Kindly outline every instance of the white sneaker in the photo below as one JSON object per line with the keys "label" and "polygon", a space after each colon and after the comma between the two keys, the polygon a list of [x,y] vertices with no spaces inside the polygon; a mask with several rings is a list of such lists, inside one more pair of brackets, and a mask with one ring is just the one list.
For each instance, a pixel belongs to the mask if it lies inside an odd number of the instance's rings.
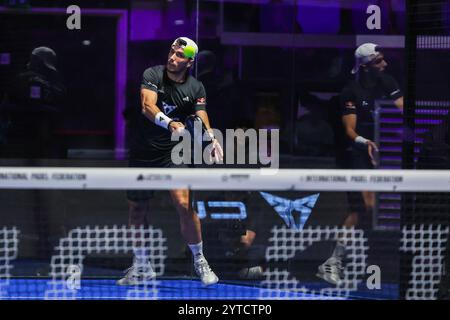
{"label": "white sneaker", "polygon": [[196,274],[199,276],[203,284],[203,285],[208,286],[217,283],[219,279],[216,275],[211,269],[208,263],[204,257],[201,258],[194,262],[194,266]]}
{"label": "white sneaker", "polygon": [[335,257],[330,257],[330,258],[323,263],[323,264],[318,267],[318,272],[316,276],[330,283],[335,285],[339,285],[343,279],[344,275],[343,276],[344,268],[342,265],[342,259]]}
{"label": "white sneaker", "polygon": [[126,270],[125,276],[117,281],[117,284],[126,286],[129,285],[142,285],[146,284],[155,278],[156,274],[150,264],[146,265],[147,266],[139,267],[134,265]]}

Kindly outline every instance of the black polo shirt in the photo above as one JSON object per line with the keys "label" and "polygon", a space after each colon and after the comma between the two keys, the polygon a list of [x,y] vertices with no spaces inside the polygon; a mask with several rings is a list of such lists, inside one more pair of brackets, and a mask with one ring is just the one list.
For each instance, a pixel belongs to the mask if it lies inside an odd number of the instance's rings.
{"label": "black polo shirt", "polygon": [[373,140],[374,136],[374,116],[375,100],[382,99],[390,99],[395,100],[403,96],[398,84],[394,78],[383,72],[379,74],[379,75],[373,85],[369,87],[364,86],[361,81],[355,80],[351,81],[343,90],[340,97],[340,105],[342,116],[350,114],[355,114],[357,117],[356,133],[368,139]]}
{"label": "black polo shirt", "polygon": [[[141,87],[156,92],[158,96],[157,103],[158,108],[166,115],[174,120],[184,123],[187,116],[194,114],[197,110],[206,110],[206,93],[203,84],[190,75],[188,75],[183,83],[177,83],[168,78],[164,65],[161,65],[149,68],[144,71]],[[138,112],[129,129],[129,139],[130,157],[140,159],[152,159],[164,157],[170,158],[171,150],[178,142],[176,141],[171,141],[171,135],[170,131],[155,124],[142,114],[142,112]]]}

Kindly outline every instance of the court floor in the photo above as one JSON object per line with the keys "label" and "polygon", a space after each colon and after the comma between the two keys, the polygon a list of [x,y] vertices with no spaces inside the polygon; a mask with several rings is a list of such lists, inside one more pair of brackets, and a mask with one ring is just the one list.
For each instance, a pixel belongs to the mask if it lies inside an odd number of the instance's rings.
{"label": "court floor", "polygon": [[[320,295],[309,292],[313,291],[318,292],[324,284],[316,283],[308,283],[304,285],[311,291],[305,292],[286,291],[262,289],[258,286],[242,283],[232,283],[220,282],[214,286],[205,287],[196,279],[166,279],[158,280],[146,287],[140,286],[116,286],[116,279],[82,279],[78,290],[67,290],[65,286],[59,286],[57,290],[65,288],[61,291],[51,291],[56,288],[51,284],[50,279],[26,278],[28,279],[14,278],[7,283],[0,284],[0,300],[30,300],[59,299],[102,300],[150,299],[155,300],[201,300],[205,299],[224,300],[287,299],[285,300],[321,299]],[[332,298],[341,300],[352,299],[395,299],[396,285],[384,284],[382,290],[368,291],[362,288],[351,293],[346,297]]]}

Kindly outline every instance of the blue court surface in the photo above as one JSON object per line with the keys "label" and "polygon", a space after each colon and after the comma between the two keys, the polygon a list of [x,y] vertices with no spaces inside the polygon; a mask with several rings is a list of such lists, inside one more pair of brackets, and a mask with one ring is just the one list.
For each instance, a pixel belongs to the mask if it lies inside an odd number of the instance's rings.
{"label": "blue court surface", "polygon": [[[326,286],[319,283],[304,283],[309,290],[305,292],[264,290],[256,285],[221,282],[213,286],[205,287],[196,279],[167,279],[157,280],[153,286],[144,287],[136,286],[116,286],[116,279],[86,279],[81,281],[80,289],[73,291],[69,291],[69,297],[60,292],[52,295],[50,299],[111,300],[141,299],[162,300],[227,300],[270,299],[297,300],[324,299],[319,294],[309,293],[313,290],[317,292]],[[29,279],[10,279],[8,284],[0,284],[0,300],[42,300],[49,297],[48,293],[53,289],[49,279],[27,278]],[[384,284],[381,290],[367,290],[362,289],[352,292],[346,298],[341,297],[331,298],[340,300],[351,299],[397,299],[396,294],[398,290],[396,285]]]}

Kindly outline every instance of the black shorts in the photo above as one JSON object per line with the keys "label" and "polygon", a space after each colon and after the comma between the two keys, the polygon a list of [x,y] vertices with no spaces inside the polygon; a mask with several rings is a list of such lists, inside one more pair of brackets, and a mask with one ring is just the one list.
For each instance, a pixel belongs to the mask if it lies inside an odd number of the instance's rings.
{"label": "black shorts", "polygon": [[[171,161],[170,154],[168,158],[148,159],[135,159],[133,158],[129,160],[128,166],[132,168],[187,168],[188,166],[184,164],[179,165],[175,164]],[[126,192],[128,200],[133,201],[143,201],[154,197],[154,190],[127,190]]]}

